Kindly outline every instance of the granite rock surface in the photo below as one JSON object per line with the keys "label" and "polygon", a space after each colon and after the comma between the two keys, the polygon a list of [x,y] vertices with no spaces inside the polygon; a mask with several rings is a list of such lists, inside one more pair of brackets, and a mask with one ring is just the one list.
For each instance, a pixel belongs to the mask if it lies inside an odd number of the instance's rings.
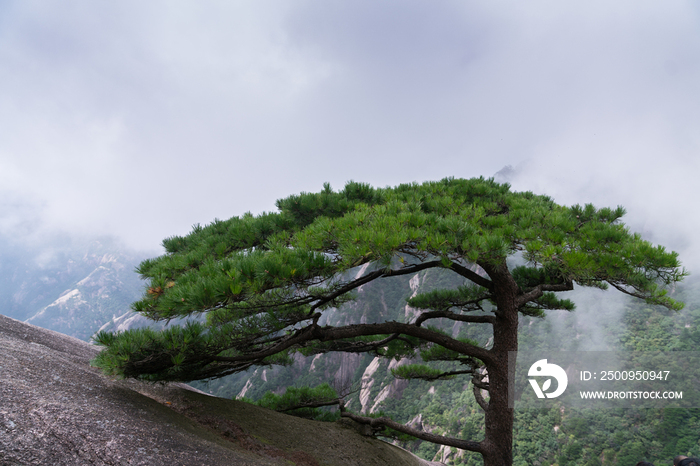
{"label": "granite rock surface", "polygon": [[349,422],[324,423],[299,419],[241,402],[213,397],[181,384],[148,384],[131,380],[112,380],[88,364],[99,349],[80,340],[0,315],[0,465],[279,465],[320,466],[328,465],[405,466],[436,464],[424,461],[399,448],[376,439],[362,436]]}

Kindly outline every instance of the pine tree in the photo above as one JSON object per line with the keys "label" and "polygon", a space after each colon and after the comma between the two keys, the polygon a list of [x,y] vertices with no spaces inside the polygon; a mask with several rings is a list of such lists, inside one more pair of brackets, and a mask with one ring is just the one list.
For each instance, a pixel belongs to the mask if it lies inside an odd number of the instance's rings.
{"label": "pine tree", "polygon": [[[326,184],[321,192],[296,195],[277,201],[278,212],[216,220],[205,228],[197,225],[188,236],[167,238],[163,243],[167,254],[142,262],[137,271],[149,282],[144,297],[133,305],[134,310],[154,320],[193,317],[187,324],[158,331],[145,329],[99,334],[94,339],[104,348],[94,362],[108,374],[150,381],[187,381],[219,377],[256,366],[289,363],[295,351],[308,355],[334,351],[369,352],[390,358],[410,357],[422,363],[402,366],[395,371],[397,377],[436,380],[462,375],[470,378],[476,400],[485,412],[485,436],[481,442],[421,432],[386,418],[363,417],[341,408],[341,415],[379,430],[387,428],[428,441],[481,453],[487,466],[512,464],[513,411],[508,406],[508,353],[518,349],[518,314],[541,316],[549,309],[574,309],[574,302],[557,297],[557,293],[572,290],[574,285],[615,289],[653,304],[679,310],[683,305],[666,295],[668,287],[686,276],[675,253],[653,245],[628,230],[620,221],[625,209],[596,208],[592,205],[564,207],[543,196],[527,192],[511,192],[509,185],[483,179],[451,179],[379,189],[352,181],[336,193]],[[332,327],[318,322],[325,311],[353,299],[353,290],[371,281],[438,268],[459,275],[466,285],[417,295],[409,303],[421,313],[411,322],[390,321]],[[493,332],[492,346],[484,348],[473,341],[453,337],[440,329],[439,323],[448,321],[490,325]],[[444,370],[444,360],[456,364],[455,370]],[[359,265],[368,265],[361,276],[354,272]]]}

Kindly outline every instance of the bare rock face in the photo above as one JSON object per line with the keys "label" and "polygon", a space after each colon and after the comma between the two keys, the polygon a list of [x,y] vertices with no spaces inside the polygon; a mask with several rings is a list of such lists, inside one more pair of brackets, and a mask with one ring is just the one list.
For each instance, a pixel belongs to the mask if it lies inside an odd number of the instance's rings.
{"label": "bare rock face", "polygon": [[240,402],[212,397],[180,384],[158,385],[108,379],[88,363],[98,350],[85,342],[0,315],[0,465],[256,465],[295,465],[304,466],[340,465],[418,465],[427,463],[405,451],[378,440],[361,436],[354,428],[342,423],[322,423],[296,418]]}

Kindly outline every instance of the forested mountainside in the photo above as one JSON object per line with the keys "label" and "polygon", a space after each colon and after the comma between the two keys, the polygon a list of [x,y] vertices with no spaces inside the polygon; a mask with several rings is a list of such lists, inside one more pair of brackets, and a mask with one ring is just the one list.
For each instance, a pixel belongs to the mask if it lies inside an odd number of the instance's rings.
{"label": "forested mountainside", "polygon": [[[327,381],[341,393],[347,393],[347,408],[362,413],[384,413],[399,421],[430,431],[479,440],[483,425],[483,414],[473,397],[469,378],[457,378],[447,381],[430,382],[398,380],[391,375],[390,369],[408,362],[382,359],[369,355],[329,353],[306,358],[298,356],[292,366],[262,368],[216,380],[194,383],[196,387],[222,397],[258,400],[268,391],[280,394],[289,386],[315,386]],[[629,409],[613,412],[602,410],[577,410],[561,407],[556,409],[516,412],[515,447],[515,465],[586,465],[632,465],[643,459],[662,465],[678,454],[700,455],[700,410],[678,409],[657,410]],[[674,291],[674,297],[687,303],[685,310],[675,312],[628,298],[614,291],[587,289],[570,292],[568,296],[578,304],[575,312],[551,311],[545,318],[521,317],[520,349],[542,349],[568,351],[614,350],[641,351],[659,350],[674,351],[695,351],[700,345],[700,282],[691,277]],[[356,300],[328,312],[325,318],[331,324],[369,323],[383,319],[405,321],[414,318],[416,311],[406,304],[406,298],[446,284],[447,275],[435,270],[428,270],[409,277],[396,277],[365,285],[358,291]],[[402,446],[424,458],[452,465],[481,465],[481,456],[424,442],[400,442]],[[490,329],[480,324],[452,323],[444,330],[461,337],[468,337],[488,346]]]}
{"label": "forested mountainside", "polygon": [[64,237],[54,237],[38,246],[0,236],[0,305],[4,315],[88,341],[100,327],[129,311],[130,303],[139,298],[143,290],[143,284],[133,269],[146,256],[128,251],[108,238],[86,242]]}

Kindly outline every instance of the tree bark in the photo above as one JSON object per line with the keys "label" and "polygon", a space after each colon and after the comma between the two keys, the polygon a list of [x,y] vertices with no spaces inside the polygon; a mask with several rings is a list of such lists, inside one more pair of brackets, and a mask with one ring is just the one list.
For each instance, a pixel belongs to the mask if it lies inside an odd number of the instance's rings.
{"label": "tree bark", "polygon": [[486,265],[482,266],[491,278],[493,284],[497,307],[496,314],[496,320],[493,326],[493,332],[494,342],[491,350],[492,362],[486,364],[488,377],[490,399],[485,415],[485,436],[482,443],[483,451],[484,466],[511,466],[513,460],[512,451],[514,416],[513,409],[509,407],[509,382],[513,375],[509,373],[508,357],[510,352],[518,350],[518,297],[520,290],[504,262],[498,266]]}

